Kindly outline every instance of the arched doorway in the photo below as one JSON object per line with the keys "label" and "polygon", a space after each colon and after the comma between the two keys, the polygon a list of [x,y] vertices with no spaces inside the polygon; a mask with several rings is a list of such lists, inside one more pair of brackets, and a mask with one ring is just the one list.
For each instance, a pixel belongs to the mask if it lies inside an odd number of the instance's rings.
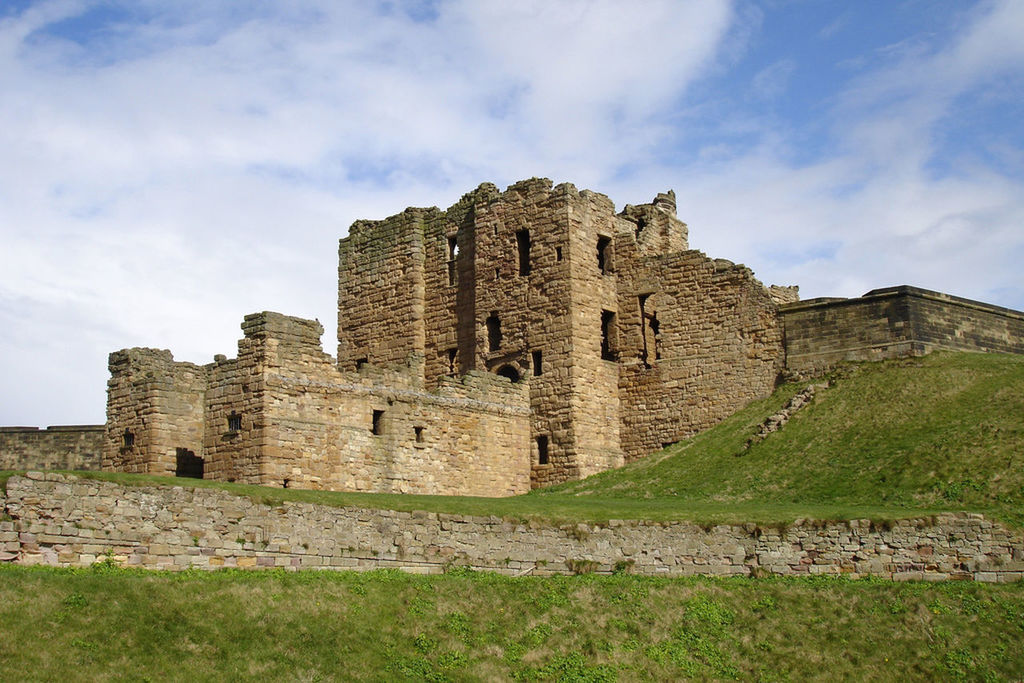
{"label": "arched doorway", "polygon": [[513,365],[503,365],[497,372],[498,375],[509,379],[514,383],[520,382],[521,376],[519,372]]}

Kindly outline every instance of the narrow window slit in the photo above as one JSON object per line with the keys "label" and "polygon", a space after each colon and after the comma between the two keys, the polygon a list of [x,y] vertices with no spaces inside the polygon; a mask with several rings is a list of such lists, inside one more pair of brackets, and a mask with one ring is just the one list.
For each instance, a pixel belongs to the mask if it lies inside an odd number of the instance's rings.
{"label": "narrow window slit", "polygon": [[538,454],[538,465],[545,465],[549,463],[549,452],[548,435],[540,435],[536,437],[536,441]]}

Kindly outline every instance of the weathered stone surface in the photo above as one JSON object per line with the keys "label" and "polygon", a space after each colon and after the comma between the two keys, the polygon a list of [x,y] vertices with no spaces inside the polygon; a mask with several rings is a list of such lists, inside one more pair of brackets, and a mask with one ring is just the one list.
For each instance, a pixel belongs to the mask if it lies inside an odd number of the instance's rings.
{"label": "weathered stone surface", "polygon": [[784,304],[780,310],[786,337],[786,368],[794,373],[815,374],[840,362],[852,360],[876,360],[921,355],[937,349],[1015,353],[1024,353],[1024,313],[988,304],[910,286],[901,286],[870,291],[862,297],[851,299],[816,299]]}
{"label": "weathered stone surface", "polygon": [[16,470],[31,469],[100,470],[106,432],[104,425],[76,425],[71,426],[52,426],[43,430],[33,427],[0,427],[0,470]]}
{"label": "weathered stone surface", "polygon": [[[824,574],[883,577],[898,580],[974,580],[990,582],[1016,581],[1024,577],[1024,563],[1006,560],[1024,551],[1023,534],[977,515],[952,513],[876,526],[866,520],[820,523],[801,521],[782,529],[753,525],[718,525],[708,529],[686,522],[652,523],[639,521],[578,525],[523,524],[498,518],[325,507],[297,502],[272,508],[216,490],[179,487],[128,487],[106,482],[86,482],[71,476],[47,473],[39,478],[11,477],[5,511],[14,519],[0,529],[17,540],[1,549],[21,564],[84,566],[108,557],[121,564],[162,569],[307,567],[363,570],[388,567],[421,573],[438,573],[454,563],[509,574],[552,574],[585,571],[623,571],[662,576],[771,574],[788,575]],[[67,522],[65,500],[72,495],[82,519],[100,532],[96,537]],[[57,493],[62,486],[70,487],[70,493]]]}

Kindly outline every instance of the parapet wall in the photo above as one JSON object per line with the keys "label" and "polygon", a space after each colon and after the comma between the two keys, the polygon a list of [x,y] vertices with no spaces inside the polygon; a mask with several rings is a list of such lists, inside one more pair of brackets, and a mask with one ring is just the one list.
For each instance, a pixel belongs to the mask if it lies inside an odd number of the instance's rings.
{"label": "parapet wall", "polygon": [[390,567],[421,573],[440,573],[450,565],[464,565],[509,574],[550,574],[625,570],[644,575],[794,575],[825,574],[927,580],[1017,581],[1024,577],[1024,536],[977,514],[944,514],[878,526],[866,520],[827,523],[797,522],[781,530],[754,525],[720,525],[708,528],[684,522],[613,521],[603,525],[526,523],[488,517],[327,507],[301,503],[266,506],[219,490],[179,487],[134,487],[55,474],[33,473],[8,479],[5,501],[0,490],[0,511],[12,520],[0,522],[0,561],[82,567],[108,557],[123,565],[160,569],[239,567],[270,567],[361,570]]}
{"label": "parapet wall", "polygon": [[0,470],[44,469],[79,470],[100,470],[106,430],[104,425],[75,425],[71,426],[50,426],[43,430],[33,427],[0,427]]}
{"label": "parapet wall", "polygon": [[910,286],[900,286],[870,291],[862,297],[851,299],[815,299],[783,305],[780,310],[785,332],[786,367],[793,372],[817,373],[843,361],[878,360],[924,354],[934,350],[977,351],[1013,353],[1024,353],[1024,314],[1009,309]]}

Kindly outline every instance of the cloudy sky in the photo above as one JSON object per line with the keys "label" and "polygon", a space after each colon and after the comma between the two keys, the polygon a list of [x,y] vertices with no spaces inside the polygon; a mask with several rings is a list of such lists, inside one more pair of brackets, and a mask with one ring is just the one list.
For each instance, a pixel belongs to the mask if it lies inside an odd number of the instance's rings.
{"label": "cloudy sky", "polygon": [[208,363],[216,353],[234,355],[244,313],[273,310],[323,321],[325,350],[335,352],[336,244],[356,218],[383,218],[410,205],[446,207],[484,180],[503,186],[539,175],[608,194],[621,208],[673,187],[694,248],[747,265],[767,284],[799,284],[802,296],[856,296],[877,287],[908,283],[1024,310],[1024,2],[949,0],[607,0],[423,1],[265,0],[0,0],[0,425],[103,423],[107,353],[131,345],[173,349],[176,359]]}

